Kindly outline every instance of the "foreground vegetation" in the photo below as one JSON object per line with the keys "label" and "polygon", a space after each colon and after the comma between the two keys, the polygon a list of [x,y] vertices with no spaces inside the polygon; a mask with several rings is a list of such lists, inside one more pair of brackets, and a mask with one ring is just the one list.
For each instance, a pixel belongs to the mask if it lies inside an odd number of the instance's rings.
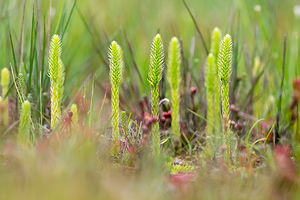
{"label": "foreground vegetation", "polygon": [[1,15],[0,32],[0,64],[1,68],[0,127],[1,138],[0,147],[0,198],[7,199],[199,199],[298,199],[300,195],[299,181],[300,143],[299,109],[300,91],[300,28],[300,6],[293,0],[283,1],[217,1],[212,4],[205,1],[131,1],[58,1],[3,0],[0,4]]}

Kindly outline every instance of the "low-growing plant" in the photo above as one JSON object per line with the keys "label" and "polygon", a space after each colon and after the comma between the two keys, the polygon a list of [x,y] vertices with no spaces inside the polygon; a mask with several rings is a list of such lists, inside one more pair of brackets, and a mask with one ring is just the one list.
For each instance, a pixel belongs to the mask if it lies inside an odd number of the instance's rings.
{"label": "low-growing plant", "polygon": [[59,121],[61,120],[61,103],[63,96],[64,86],[65,72],[63,63],[61,59],[61,53],[62,51],[60,37],[57,35],[53,35],[52,39],[51,39],[49,55],[49,75],[51,84],[50,88],[51,96],[51,128],[54,129]]}
{"label": "low-growing plant", "polygon": [[2,95],[4,99],[3,102],[4,109],[3,114],[3,122],[6,127],[9,123],[9,101],[7,96],[8,88],[10,80],[10,73],[8,69],[7,68],[3,68],[1,72],[1,77]]}
{"label": "low-growing plant", "polygon": [[[158,120],[159,102],[159,84],[162,77],[162,73],[164,68],[164,54],[162,38],[161,38],[160,34],[157,34],[154,38],[151,46],[150,59],[149,71],[148,76],[148,80],[150,84],[151,88],[151,100],[152,112],[152,116],[157,118]],[[152,149],[154,157],[158,157],[160,153],[160,134],[159,125],[158,121],[157,121],[153,123],[152,128],[151,134],[152,136]]]}
{"label": "low-growing plant", "polygon": [[168,52],[168,72],[167,74],[170,87],[171,91],[171,96],[172,116],[172,120],[171,125],[172,131],[177,141],[178,140],[179,142],[181,136],[180,131],[180,114],[179,110],[180,102],[180,89],[181,75],[180,71],[181,59],[181,55],[180,44],[177,38],[173,37],[170,42]]}
{"label": "low-growing plant", "polygon": [[23,102],[22,107],[20,117],[20,122],[19,126],[18,137],[19,141],[25,144],[29,144],[30,142],[30,126],[31,110],[31,106],[29,101],[24,101],[24,104]]}
{"label": "low-growing plant", "polygon": [[110,46],[109,51],[109,62],[110,72],[111,92],[111,96],[112,118],[112,138],[115,151],[119,146],[120,133],[119,128],[119,120],[120,122],[119,115],[119,94],[121,83],[123,71],[124,64],[123,61],[123,53],[121,47],[114,41],[113,41]]}
{"label": "low-growing plant", "polygon": [[230,128],[229,120],[230,118],[230,113],[229,92],[229,83],[232,70],[231,68],[232,62],[232,41],[231,37],[228,33],[223,39],[220,48],[218,61],[219,75],[220,80],[221,84],[221,92],[222,106],[222,110],[223,122],[225,143],[226,147],[225,154],[226,159],[228,162],[230,158],[231,160],[232,151],[231,146],[232,148],[232,144],[231,137],[228,135],[231,135]]}
{"label": "low-growing plant", "polygon": [[170,165],[170,174],[176,174],[189,173],[194,171],[195,169],[196,168],[192,165],[183,161],[176,159],[174,163],[173,161]]}

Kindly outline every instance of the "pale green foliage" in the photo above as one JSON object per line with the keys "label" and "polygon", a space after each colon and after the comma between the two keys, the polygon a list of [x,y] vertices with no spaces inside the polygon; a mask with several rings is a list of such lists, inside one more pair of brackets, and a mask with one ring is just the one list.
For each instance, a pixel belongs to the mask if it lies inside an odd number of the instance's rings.
{"label": "pale green foliage", "polygon": [[[150,58],[150,63],[148,76],[148,80],[150,84],[151,88],[151,92],[152,112],[152,116],[157,116],[158,118],[159,102],[159,83],[162,77],[162,74],[164,62],[164,53],[162,40],[160,35],[158,33],[153,40],[151,47]],[[153,153],[154,157],[157,157],[160,153],[160,133],[159,126],[158,122],[155,122],[152,127],[152,137]]]}
{"label": "pale green foliage", "polygon": [[[2,92],[2,96],[5,97],[8,91],[8,88],[10,80],[10,73],[8,69],[7,68],[3,68],[1,72],[1,80]],[[9,121],[9,114],[8,110],[9,102],[7,97],[5,98],[4,98],[3,107],[4,105],[3,117],[3,121],[4,125],[8,125]]]}
{"label": "pale green foliage", "polygon": [[231,37],[228,33],[223,39],[220,48],[218,62],[219,72],[219,76],[221,83],[221,91],[222,105],[223,123],[225,134],[226,155],[227,159],[230,159],[232,153],[231,146],[231,137],[229,138],[228,136],[230,131],[229,122],[229,117],[230,113],[229,106],[230,108],[229,101],[229,84],[230,76],[232,71],[231,67],[232,63],[232,41]]}
{"label": "pale green foliage", "polygon": [[121,47],[114,41],[113,41],[110,46],[109,51],[109,62],[110,72],[111,92],[111,97],[112,117],[112,126],[113,130],[112,135],[115,146],[117,148],[120,135],[119,128],[119,92],[121,83],[124,64],[123,59],[123,53]]}
{"label": "pale green foliage", "polygon": [[180,99],[180,89],[181,75],[180,71],[181,59],[180,44],[177,38],[173,37],[170,42],[168,52],[168,73],[167,73],[169,84],[171,89],[171,93],[172,115],[172,122],[171,126],[173,133],[178,140],[180,139],[180,115],[179,111]]}
{"label": "pale green foliage", "polygon": [[214,121],[215,107],[217,107],[214,96],[215,97],[214,93],[215,89],[215,68],[216,70],[214,57],[212,53],[211,52],[208,56],[207,60],[205,78],[206,95],[207,99],[207,116],[206,137],[206,152],[210,158],[212,156],[213,140],[214,135],[214,131],[215,123],[214,125],[215,119]]}
{"label": "pale green foliage", "polygon": [[79,127],[78,122],[78,111],[77,106],[76,104],[72,104],[70,109],[72,113],[72,128],[77,128]]}
{"label": "pale green foliage", "polygon": [[61,51],[62,53],[60,38],[58,35],[54,35],[51,40],[49,55],[49,75],[51,84],[50,88],[51,96],[51,128],[53,129],[57,124],[61,118],[61,103],[63,95],[64,85],[64,80],[65,76],[64,67],[63,63],[61,59]]}
{"label": "pale green foliage", "polygon": [[22,107],[20,117],[20,122],[19,126],[18,137],[19,141],[25,143],[29,143],[30,141],[30,124],[31,110],[31,106],[29,101],[25,101],[22,105]]}
{"label": "pale green foliage", "polygon": [[[214,79],[215,77],[214,84],[215,88],[213,94],[214,92],[214,95],[215,105],[213,109],[214,115],[214,125],[216,129],[220,127],[221,118],[220,99],[220,88],[219,71],[217,62],[218,62],[219,51],[222,34],[219,28],[215,27],[213,31],[211,37],[211,52],[213,55],[215,64],[214,65],[215,68],[214,73]],[[221,131],[216,131],[219,132]]]}

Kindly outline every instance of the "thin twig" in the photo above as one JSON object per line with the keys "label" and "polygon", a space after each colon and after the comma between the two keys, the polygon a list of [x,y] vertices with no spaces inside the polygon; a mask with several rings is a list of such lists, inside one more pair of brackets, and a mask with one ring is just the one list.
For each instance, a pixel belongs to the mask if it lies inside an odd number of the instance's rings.
{"label": "thin twig", "polygon": [[203,36],[201,31],[200,30],[200,29],[195,18],[192,13],[185,0],[182,0],[185,7],[190,15],[192,19],[197,32],[198,32],[199,35],[204,48],[207,55],[209,54],[209,52]]}

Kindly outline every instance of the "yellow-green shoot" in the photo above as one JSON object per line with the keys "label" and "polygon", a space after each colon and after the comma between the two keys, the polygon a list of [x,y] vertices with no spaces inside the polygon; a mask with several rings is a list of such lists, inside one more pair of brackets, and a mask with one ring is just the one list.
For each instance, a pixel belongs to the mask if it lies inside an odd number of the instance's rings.
{"label": "yellow-green shoot", "polygon": [[171,125],[172,131],[177,141],[178,140],[179,142],[181,136],[180,131],[180,115],[179,111],[180,99],[180,89],[181,75],[180,71],[181,59],[180,43],[176,37],[173,37],[170,42],[169,44],[168,55],[168,69],[167,76],[169,83],[171,91],[171,95],[172,115],[172,121]]}
{"label": "yellow-green shoot", "polygon": [[64,67],[63,63],[61,59],[61,53],[62,51],[60,37],[57,35],[53,35],[50,46],[49,57],[49,74],[51,86],[50,85],[51,99],[51,128],[54,129],[57,125],[58,123],[61,119],[61,103],[63,95],[64,85],[65,74]]}
{"label": "yellow-green shoot", "polygon": [[[220,45],[222,38],[222,34],[219,28],[215,27],[213,31],[211,37],[211,50],[210,52],[212,53],[214,61],[214,68],[215,66],[214,75],[214,84],[213,84],[215,88],[213,92],[214,98],[213,96],[215,103],[214,101],[215,106],[213,107],[214,119],[214,126],[216,129],[220,128],[221,119],[220,94],[220,88],[219,71],[217,61],[218,63],[219,51]],[[219,131],[217,130],[217,132],[221,132]]]}
{"label": "yellow-green shoot", "polygon": [[221,83],[221,90],[222,106],[223,124],[225,137],[226,153],[226,158],[228,161],[231,157],[232,153],[231,147],[232,145],[231,137],[228,136],[230,133],[229,119],[230,115],[229,94],[229,84],[230,78],[232,71],[232,41],[231,37],[228,33],[223,39],[220,48],[218,62],[219,72],[219,76]]}
{"label": "yellow-green shoot", "polygon": [[123,59],[123,53],[121,47],[116,43],[118,42],[113,41],[110,46],[108,55],[109,55],[110,78],[111,86],[111,96],[112,118],[112,135],[113,145],[115,150],[120,147],[119,146],[119,137],[120,139],[119,123],[120,119],[119,118],[119,94],[121,83],[123,71],[124,64]]}
{"label": "yellow-green shoot", "polygon": [[8,69],[7,68],[3,68],[1,72],[1,81],[2,91],[2,95],[4,99],[3,102],[4,106],[3,117],[3,122],[6,127],[9,123],[9,111],[8,113],[9,107],[9,101],[7,95],[10,79],[10,73]]}
{"label": "yellow-green shoot", "polygon": [[207,60],[205,77],[205,81],[207,104],[207,115],[206,136],[206,151],[205,151],[208,157],[211,158],[214,144],[213,143],[215,135],[214,128],[216,126],[214,116],[215,118],[216,107],[217,107],[216,103],[215,94],[215,69],[216,69],[214,57],[212,53],[211,52],[208,56]]}
{"label": "yellow-green shoot", "polygon": [[20,121],[18,133],[18,137],[19,141],[25,144],[29,144],[30,142],[30,126],[31,110],[31,106],[29,101],[25,101],[22,105],[22,107],[20,117]]}
{"label": "yellow-green shoot", "polygon": [[[152,116],[157,118],[158,120],[159,102],[159,84],[162,77],[162,73],[164,68],[164,53],[162,39],[159,33],[154,38],[152,42],[150,56],[150,63],[149,67],[148,80],[150,84],[151,88],[151,100],[152,112]],[[152,135],[152,152],[154,157],[157,158],[160,154],[160,134],[159,125],[158,121],[153,123],[152,128],[151,137]]]}

